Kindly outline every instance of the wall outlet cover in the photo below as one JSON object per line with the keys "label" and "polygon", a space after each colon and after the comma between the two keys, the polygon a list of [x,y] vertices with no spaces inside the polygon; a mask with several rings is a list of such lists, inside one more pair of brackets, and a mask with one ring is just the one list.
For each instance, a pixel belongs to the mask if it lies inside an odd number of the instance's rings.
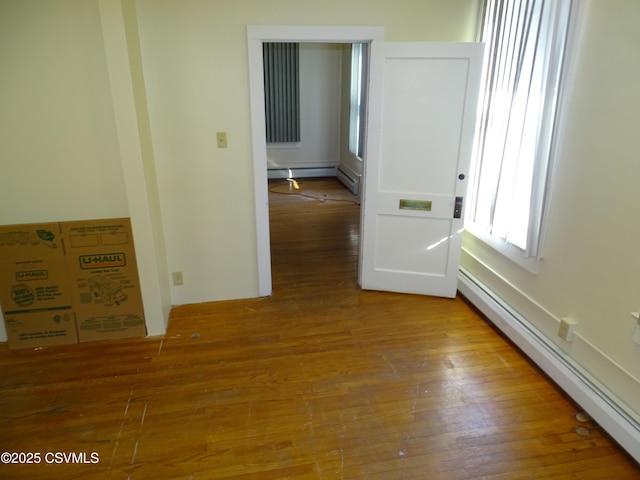
{"label": "wall outlet cover", "polygon": [[558,332],[558,336],[564,340],[568,342],[572,342],[574,340],[574,336],[577,323],[575,320],[568,318],[562,318]]}

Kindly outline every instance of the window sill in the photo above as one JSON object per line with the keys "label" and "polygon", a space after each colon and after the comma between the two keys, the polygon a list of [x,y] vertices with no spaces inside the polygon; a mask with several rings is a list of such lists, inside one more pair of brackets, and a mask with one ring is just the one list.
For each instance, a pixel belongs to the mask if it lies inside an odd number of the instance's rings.
{"label": "window sill", "polygon": [[541,264],[541,259],[534,257],[526,257],[524,250],[511,244],[507,243],[504,239],[490,235],[483,231],[472,223],[468,223],[464,226],[466,231],[475,238],[522,268],[535,275],[539,273]]}

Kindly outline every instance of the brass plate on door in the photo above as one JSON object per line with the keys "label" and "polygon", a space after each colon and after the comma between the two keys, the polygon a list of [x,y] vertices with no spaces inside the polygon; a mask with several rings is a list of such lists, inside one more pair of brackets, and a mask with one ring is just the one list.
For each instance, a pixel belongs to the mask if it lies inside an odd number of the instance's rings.
{"label": "brass plate on door", "polygon": [[418,200],[400,199],[399,204],[400,209],[412,210],[431,211],[432,201],[422,200]]}

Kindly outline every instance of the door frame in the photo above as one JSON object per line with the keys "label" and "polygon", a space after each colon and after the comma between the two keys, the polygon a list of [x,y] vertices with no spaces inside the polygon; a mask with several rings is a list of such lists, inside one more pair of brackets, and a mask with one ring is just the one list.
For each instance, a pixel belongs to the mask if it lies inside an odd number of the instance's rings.
{"label": "door frame", "polygon": [[268,191],[267,150],[265,132],[263,69],[262,43],[268,42],[333,43],[369,43],[375,40],[384,40],[384,26],[272,26],[248,25],[247,32],[252,142],[256,231],[256,241],[259,296],[269,296],[272,292],[271,260]]}

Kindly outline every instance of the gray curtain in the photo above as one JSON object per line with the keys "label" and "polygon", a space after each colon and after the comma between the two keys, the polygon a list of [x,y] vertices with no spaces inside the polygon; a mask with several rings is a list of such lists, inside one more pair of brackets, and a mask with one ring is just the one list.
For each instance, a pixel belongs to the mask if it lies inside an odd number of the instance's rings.
{"label": "gray curtain", "polygon": [[263,43],[264,78],[266,134],[267,143],[287,143],[300,141],[299,84],[299,43]]}

